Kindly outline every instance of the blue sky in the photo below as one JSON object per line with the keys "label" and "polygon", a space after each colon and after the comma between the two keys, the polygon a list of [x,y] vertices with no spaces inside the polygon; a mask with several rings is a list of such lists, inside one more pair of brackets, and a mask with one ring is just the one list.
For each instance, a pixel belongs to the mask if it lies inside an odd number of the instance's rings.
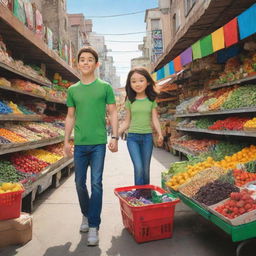
{"label": "blue sky", "polygon": [[[86,19],[91,17],[89,16],[106,16],[142,11],[159,6],[157,0],[67,0],[67,9],[68,13],[83,13]],[[145,12],[127,16],[107,18],[91,18],[93,22],[93,31],[100,34],[113,34],[137,32],[146,31],[146,25],[144,22]],[[136,34],[134,35],[122,35],[117,36],[111,35],[106,35],[105,37],[107,48],[113,51],[138,51],[138,43],[125,43],[107,42],[110,41],[142,41],[145,34]],[[130,59],[141,56],[141,52],[129,52],[125,53],[121,52],[109,52],[108,55],[114,57],[114,64],[117,69],[117,73],[121,78],[122,86],[124,86],[124,82],[126,79],[127,74],[130,69]]]}

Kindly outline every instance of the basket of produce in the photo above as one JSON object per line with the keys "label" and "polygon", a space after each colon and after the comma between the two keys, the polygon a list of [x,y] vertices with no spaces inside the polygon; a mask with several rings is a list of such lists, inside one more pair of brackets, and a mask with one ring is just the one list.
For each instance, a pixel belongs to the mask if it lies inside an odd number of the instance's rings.
{"label": "basket of produce", "polygon": [[22,185],[18,183],[10,183],[4,182],[6,183],[0,183],[0,210],[1,208],[0,215],[0,220],[4,220],[8,219],[17,218],[20,216],[21,208],[21,198],[22,194],[24,191],[24,189]]}
{"label": "basket of produce", "polygon": [[123,223],[124,225],[133,236],[136,242],[140,243],[149,241],[162,239],[167,238],[171,238],[173,233],[173,223],[175,206],[180,200],[171,194],[167,194],[165,190],[164,190],[159,187],[151,185],[145,185],[141,186],[133,186],[118,188],[114,190],[115,195],[119,198],[120,205]]}

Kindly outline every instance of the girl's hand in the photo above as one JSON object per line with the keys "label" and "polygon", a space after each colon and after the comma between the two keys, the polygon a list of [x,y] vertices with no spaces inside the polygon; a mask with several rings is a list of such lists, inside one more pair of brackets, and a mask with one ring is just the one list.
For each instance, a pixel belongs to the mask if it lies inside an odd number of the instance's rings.
{"label": "girl's hand", "polygon": [[158,147],[159,145],[161,147],[163,144],[163,138],[162,134],[159,134],[157,140]]}

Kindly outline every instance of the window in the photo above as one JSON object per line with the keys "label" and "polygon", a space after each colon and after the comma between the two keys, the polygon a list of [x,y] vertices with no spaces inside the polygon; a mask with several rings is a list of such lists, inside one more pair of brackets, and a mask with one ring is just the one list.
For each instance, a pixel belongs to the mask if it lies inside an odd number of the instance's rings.
{"label": "window", "polygon": [[173,33],[174,34],[176,33],[180,26],[180,13],[178,9],[177,13],[174,14],[172,19],[172,23]]}
{"label": "window", "polygon": [[185,14],[186,17],[188,15],[190,11],[193,7],[196,1],[197,0],[184,0]]}
{"label": "window", "polygon": [[67,20],[68,19],[64,18],[64,28],[66,32],[67,30]]}
{"label": "window", "polygon": [[64,10],[66,10],[66,0],[61,0],[63,7]]}
{"label": "window", "polygon": [[160,29],[160,19],[152,19],[151,22],[151,30],[156,30]]}

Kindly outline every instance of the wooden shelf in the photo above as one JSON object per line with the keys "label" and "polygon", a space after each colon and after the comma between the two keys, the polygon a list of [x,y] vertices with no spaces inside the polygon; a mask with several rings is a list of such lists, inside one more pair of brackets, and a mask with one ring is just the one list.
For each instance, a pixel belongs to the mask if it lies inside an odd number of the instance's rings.
{"label": "wooden shelf", "polygon": [[190,155],[195,156],[198,154],[194,152],[189,150],[184,149],[180,147],[171,145],[171,149],[172,147],[173,149],[182,153],[186,155]]}
{"label": "wooden shelf", "polygon": [[61,74],[63,78],[72,81],[76,82],[79,78],[79,73],[74,69],[67,64],[64,60],[59,57],[57,53],[50,49],[48,47],[42,39],[38,38],[36,34],[28,29],[28,28],[13,15],[11,11],[4,7],[0,5],[0,30],[5,42],[9,49],[14,53],[19,53],[23,60],[27,63],[42,63],[46,64],[46,69],[51,71],[51,75],[57,72]]}
{"label": "wooden shelf", "polygon": [[204,133],[220,135],[228,136],[226,135],[237,136],[254,137],[256,137],[256,132],[244,131],[232,131],[224,130],[226,131],[216,130],[203,129],[197,128],[192,128],[180,127],[176,127],[176,130],[182,131],[195,132]]}
{"label": "wooden shelf", "polygon": [[209,87],[211,89],[216,89],[230,86],[238,84],[243,84],[249,82],[256,81],[256,75],[252,76],[248,76],[242,79],[237,80],[229,82],[222,84],[217,85]]}
{"label": "wooden shelf", "polygon": [[4,63],[0,62],[0,69],[2,69],[2,70],[11,72],[12,74],[19,75],[17,76],[27,79],[25,80],[29,80],[37,84],[39,84],[45,86],[50,86],[53,84],[45,82],[36,78],[32,77],[27,74],[21,72],[15,69],[10,66],[9,66]]}
{"label": "wooden shelf", "polygon": [[[69,165],[74,161],[73,157],[71,158],[67,158],[63,157],[62,159],[51,165],[42,170],[41,172],[36,175],[32,177],[33,182],[32,183],[28,182],[24,184],[25,190],[25,191],[22,195],[23,198],[27,196],[33,189],[37,189],[37,185],[38,186],[42,183],[43,183],[44,178],[47,178],[47,176],[52,176],[64,168]],[[30,179],[32,178],[27,178]]]}
{"label": "wooden shelf", "polygon": [[4,155],[4,154],[16,152],[38,148],[45,146],[54,144],[59,143],[64,141],[64,136],[60,136],[58,137],[45,139],[39,140],[41,141],[36,141],[21,143],[17,143],[1,144],[0,147],[0,155]]}
{"label": "wooden shelf", "polygon": [[180,114],[176,114],[175,117],[191,117],[200,116],[217,115],[231,114],[242,113],[247,113],[256,112],[256,107],[252,108],[247,107],[245,108],[236,109],[228,110],[222,110],[214,112],[214,111],[209,112],[205,112],[199,113],[200,112],[192,113]]}
{"label": "wooden shelf", "polygon": [[15,114],[8,114],[4,115],[0,115],[0,121],[43,121],[43,116],[38,115],[34,114],[36,115],[29,115],[19,114],[21,115]]}
{"label": "wooden shelf", "polygon": [[0,89],[6,90],[22,94],[31,96],[37,98],[43,99],[49,102],[52,102],[62,104],[66,104],[66,102],[64,101],[60,101],[46,98],[46,97],[38,95],[28,92],[15,88],[6,86],[0,86]]}

